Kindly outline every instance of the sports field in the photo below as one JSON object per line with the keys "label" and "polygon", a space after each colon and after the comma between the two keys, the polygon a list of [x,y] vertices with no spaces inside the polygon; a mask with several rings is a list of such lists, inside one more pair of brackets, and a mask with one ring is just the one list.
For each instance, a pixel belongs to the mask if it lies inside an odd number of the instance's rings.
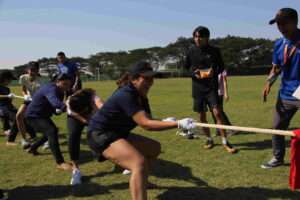
{"label": "sports field", "polygon": [[[191,140],[175,135],[176,130],[160,132],[148,132],[138,128],[133,131],[152,138],[161,142],[163,151],[150,177],[150,182],[156,184],[157,188],[148,190],[149,199],[170,200],[218,200],[222,199],[231,200],[254,199],[258,200],[277,199],[300,199],[300,192],[291,192],[288,187],[289,165],[289,154],[286,158],[286,166],[270,170],[262,170],[259,165],[271,158],[271,137],[267,135],[244,133],[230,137],[230,141],[239,149],[239,153],[234,155],[226,153],[220,144],[220,138],[215,137],[216,146],[211,150],[204,150],[202,147],[205,142],[204,137],[197,139]],[[1,175],[0,187],[6,191],[12,200],[81,199],[106,200],[125,200],[130,199],[128,184],[129,176],[122,175],[121,171],[108,161],[99,163],[94,160],[86,144],[86,138],[84,133],[81,148],[81,171],[83,175],[84,184],[72,188],[69,184],[71,174],[55,169],[55,163],[49,150],[39,150],[43,155],[34,157],[23,151],[20,145],[15,147],[5,147],[5,136],[0,136],[0,171]],[[273,88],[267,104],[262,102],[261,93],[265,78],[264,76],[250,77],[229,77],[229,88],[230,100],[225,105],[225,110],[234,125],[270,128],[272,123],[272,114],[277,92],[277,86]],[[191,79],[164,79],[156,80],[149,97],[154,118],[162,118],[172,116],[179,118],[191,116],[197,120],[197,115],[192,112]],[[90,87],[95,88],[100,96],[105,99],[113,92],[117,85],[112,81],[84,83],[84,87]],[[69,160],[67,149],[67,141],[66,116],[62,115],[54,119],[60,130],[60,142],[66,160]],[[299,120],[299,114],[293,120],[290,127],[300,127]],[[16,94],[20,94],[18,88],[12,88]],[[21,102],[15,100],[16,105]]]}

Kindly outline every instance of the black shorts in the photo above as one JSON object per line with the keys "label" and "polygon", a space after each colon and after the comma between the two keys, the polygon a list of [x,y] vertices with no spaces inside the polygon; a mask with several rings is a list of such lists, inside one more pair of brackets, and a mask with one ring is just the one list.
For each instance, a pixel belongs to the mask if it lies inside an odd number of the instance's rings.
{"label": "black shorts", "polygon": [[106,160],[102,155],[103,151],[111,145],[109,144],[111,144],[121,138],[125,139],[127,138],[129,134],[126,134],[120,135],[120,133],[118,133],[111,131],[107,131],[96,130],[92,131],[89,131],[87,135],[87,138],[88,144],[93,153],[99,161],[103,161]]}
{"label": "black shorts", "polygon": [[215,91],[209,91],[211,92],[203,93],[196,98],[194,98],[193,110],[196,112],[206,112],[208,111],[207,106],[211,107],[209,108],[211,109],[217,107],[219,103],[218,96],[217,92]]}

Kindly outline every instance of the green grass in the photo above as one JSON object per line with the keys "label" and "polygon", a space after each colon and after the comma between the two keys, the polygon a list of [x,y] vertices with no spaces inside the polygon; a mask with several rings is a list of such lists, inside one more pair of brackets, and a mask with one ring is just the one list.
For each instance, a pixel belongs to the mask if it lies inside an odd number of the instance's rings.
{"label": "green grass", "polygon": [[[235,155],[230,155],[223,150],[222,146],[218,145],[211,150],[204,150],[202,147],[205,141],[203,137],[193,140],[189,140],[175,135],[176,129],[162,132],[149,132],[137,128],[134,132],[153,138],[161,142],[163,151],[150,177],[150,182],[154,183],[160,187],[148,191],[149,199],[169,200],[230,199],[238,200],[245,199],[257,199],[261,200],[274,199],[300,199],[300,193],[290,191],[288,185],[289,165],[272,170],[261,170],[259,165],[271,158],[271,137],[267,135],[245,133],[231,137],[230,141],[240,149],[239,153]],[[130,199],[128,184],[129,177],[123,175],[108,161],[100,163],[93,160],[86,144],[85,133],[82,140],[81,151],[82,162],[81,170],[84,175],[84,184],[73,188],[69,186],[70,174],[56,170],[54,161],[50,152],[40,150],[43,154],[37,157],[33,157],[24,152],[20,146],[14,147],[5,147],[5,137],[0,137],[0,160],[0,171],[1,175],[0,187],[6,190],[13,200],[79,199],[108,200],[123,200]],[[225,109],[234,125],[249,126],[265,128],[270,128],[272,123],[272,115],[277,89],[274,87],[267,103],[262,103],[261,92],[265,77],[258,76],[256,77],[233,77],[229,78],[230,92],[230,101],[225,104]],[[156,81],[150,92],[150,102],[154,117],[161,118],[172,116],[179,118],[191,116],[197,119],[197,115],[192,112],[191,83],[190,79],[165,79]],[[100,96],[105,99],[115,90],[115,82],[109,81],[87,83],[83,86],[95,88]],[[66,160],[69,160],[67,149],[67,135],[65,115],[54,118],[56,123],[60,130],[61,137],[60,142]],[[296,115],[290,127],[297,127],[297,120],[300,115]],[[220,145],[220,139],[216,137],[215,142]],[[286,163],[289,163],[289,156],[287,152]],[[19,94],[18,88],[12,89]]]}

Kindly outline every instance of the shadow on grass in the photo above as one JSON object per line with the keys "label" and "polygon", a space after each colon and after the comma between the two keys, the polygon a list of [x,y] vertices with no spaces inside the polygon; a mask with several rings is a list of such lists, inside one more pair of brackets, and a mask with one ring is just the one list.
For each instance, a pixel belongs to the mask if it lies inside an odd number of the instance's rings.
{"label": "shadow on grass", "polygon": [[157,196],[157,199],[162,200],[172,200],[176,199],[181,200],[198,200],[202,199],[213,200],[248,200],[252,199],[259,200],[267,200],[271,198],[282,199],[290,199],[299,200],[300,196],[300,192],[293,192],[287,189],[274,190],[265,188],[253,187],[245,188],[247,187],[239,187],[233,188],[221,189],[210,187],[166,187],[167,191]]}
{"label": "shadow on grass", "polygon": [[[198,186],[207,186],[208,184],[202,180],[197,177],[193,176],[193,175],[190,168],[188,167],[183,166],[177,163],[164,160],[160,159],[158,159],[155,163],[155,167],[151,170],[151,174],[150,175],[160,178],[164,178],[180,180],[189,182],[197,185]],[[84,176],[83,179],[84,182],[88,182],[92,179],[97,177],[101,177],[106,175],[115,174],[121,174],[124,169],[121,168],[117,166],[115,166],[113,170],[108,172],[100,172],[94,175],[88,176]]]}
{"label": "shadow on grass", "polygon": [[53,185],[31,186],[24,186],[15,188],[9,191],[8,192],[9,199],[16,200],[22,200],[26,199],[37,200],[45,200],[50,199],[65,198],[73,196],[74,197],[91,197],[95,195],[108,194],[110,193],[110,189],[128,189],[128,183],[121,183],[115,184],[108,186],[103,186],[93,183],[87,183],[80,185],[76,186],[64,185]]}
{"label": "shadow on grass", "polygon": [[151,175],[161,178],[165,178],[172,179],[181,180],[185,181],[190,182],[197,185],[198,186],[207,186],[208,184],[204,181],[193,175],[191,171],[190,167],[186,167],[174,162],[169,161],[160,159],[158,159],[152,171],[151,170]]}
{"label": "shadow on grass", "polygon": [[[271,140],[256,141],[252,142],[240,143],[236,143],[233,145],[240,148],[237,149],[242,150],[257,150],[272,149],[272,140],[270,139]],[[286,147],[287,149],[290,145],[290,142],[287,138],[285,142],[286,143]]]}

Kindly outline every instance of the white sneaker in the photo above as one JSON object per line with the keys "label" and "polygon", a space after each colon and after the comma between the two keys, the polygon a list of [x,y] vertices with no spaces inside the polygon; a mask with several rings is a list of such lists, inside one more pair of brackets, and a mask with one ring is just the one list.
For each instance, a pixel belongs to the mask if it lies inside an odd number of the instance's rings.
{"label": "white sneaker", "polygon": [[10,130],[5,130],[4,133],[4,135],[9,136],[11,132]]}
{"label": "white sneaker", "polygon": [[21,146],[24,146],[22,147],[30,145],[30,143],[24,139],[21,139]]}
{"label": "white sneaker", "polygon": [[49,142],[47,142],[49,141],[45,142],[42,148],[44,150],[49,149]]}
{"label": "white sneaker", "polygon": [[131,171],[127,169],[125,169],[122,173],[123,175],[127,175],[131,174]]}
{"label": "white sneaker", "polygon": [[72,172],[72,177],[70,183],[72,185],[77,185],[82,183],[81,178],[81,173],[79,169],[74,169]]}

